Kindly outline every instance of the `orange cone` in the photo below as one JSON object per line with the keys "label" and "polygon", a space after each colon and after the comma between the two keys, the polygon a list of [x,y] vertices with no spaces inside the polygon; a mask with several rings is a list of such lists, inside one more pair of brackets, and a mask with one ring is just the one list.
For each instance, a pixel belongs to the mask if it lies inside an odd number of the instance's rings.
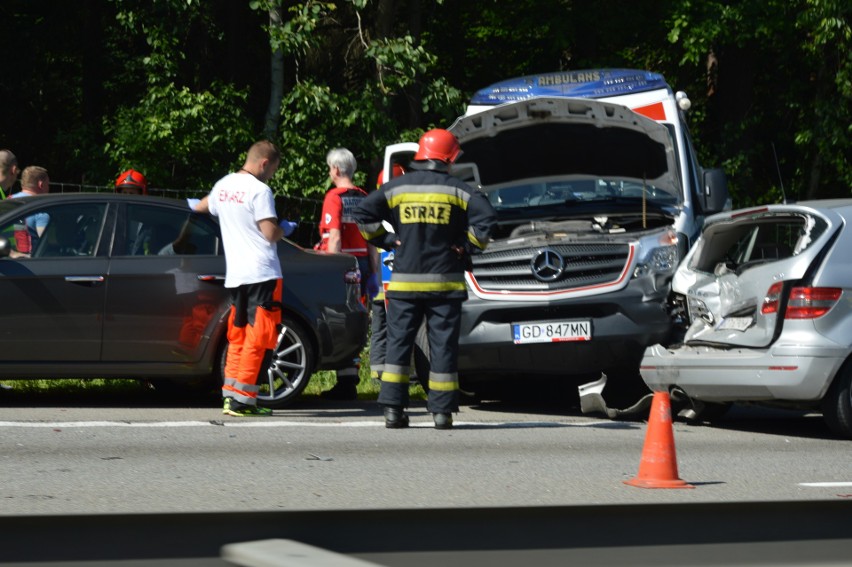
{"label": "orange cone", "polygon": [[668,392],[654,392],[646,435],[638,474],[635,478],[624,482],[629,485],[642,488],[695,488],[678,477],[678,474],[673,433],[670,398]]}

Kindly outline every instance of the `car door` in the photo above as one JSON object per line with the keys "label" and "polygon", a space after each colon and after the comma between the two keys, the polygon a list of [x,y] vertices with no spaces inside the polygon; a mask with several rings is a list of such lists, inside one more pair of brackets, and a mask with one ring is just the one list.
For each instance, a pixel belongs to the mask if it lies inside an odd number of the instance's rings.
{"label": "car door", "polygon": [[[13,257],[0,258],[0,346],[0,361],[69,362],[97,361],[100,356],[106,278],[108,265],[105,247],[111,233],[106,223],[107,203],[85,201],[30,207],[22,211],[21,217],[0,224],[0,233],[13,243]],[[25,219],[44,214],[49,219],[42,235],[20,254],[15,240],[22,240],[21,227],[28,225]],[[44,202],[40,198],[32,203]]]}
{"label": "car door", "polygon": [[208,347],[215,328],[223,316],[228,305],[228,295],[224,287],[225,264],[218,225],[207,216],[192,213],[185,208],[152,203],[128,202],[121,206],[107,289],[104,327],[103,362],[185,363],[199,361]]}
{"label": "car door", "polygon": [[699,240],[676,274],[673,286],[676,291],[684,288],[691,322],[684,339],[686,343],[755,347],[765,347],[771,344],[779,331],[778,313],[782,313],[786,296],[795,283],[805,277],[842,223],[842,219],[832,211],[817,211],[806,207],[781,206],[735,213],[709,223]]}

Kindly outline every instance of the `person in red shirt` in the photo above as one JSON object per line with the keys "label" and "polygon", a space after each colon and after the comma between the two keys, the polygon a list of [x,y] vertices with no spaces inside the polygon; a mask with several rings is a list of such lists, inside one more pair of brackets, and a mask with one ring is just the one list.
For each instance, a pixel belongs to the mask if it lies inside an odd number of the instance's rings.
{"label": "person in red shirt", "polygon": [[[367,195],[364,190],[355,186],[352,179],[357,167],[357,162],[352,152],[345,148],[335,148],[328,152],[326,159],[333,187],[327,191],[324,199],[321,218],[319,224],[320,241],[316,248],[326,252],[351,254],[357,258],[362,276],[362,294],[366,305],[378,292],[378,254],[376,249],[365,241],[352,216],[353,211]],[[356,361],[352,366],[337,371],[337,381],[334,387],[320,394],[323,398],[337,400],[357,400],[357,386],[360,380],[358,365]]]}

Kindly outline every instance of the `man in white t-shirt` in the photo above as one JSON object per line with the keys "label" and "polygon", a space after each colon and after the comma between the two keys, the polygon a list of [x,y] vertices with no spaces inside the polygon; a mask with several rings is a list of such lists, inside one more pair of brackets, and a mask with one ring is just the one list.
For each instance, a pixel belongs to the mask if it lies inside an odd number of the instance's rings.
{"label": "man in white t-shirt", "polygon": [[270,409],[257,407],[257,378],[266,351],[275,347],[281,317],[282,273],[277,251],[277,242],[284,236],[284,230],[279,226],[272,192],[266,183],[275,173],[280,163],[280,152],[270,141],[258,141],[249,149],[244,166],[237,172],[226,175],[215,184],[209,195],[203,198],[193,209],[198,212],[207,212],[218,217],[222,233],[226,264],[225,287],[231,290],[232,305],[228,323],[228,349],[225,366],[223,390],[223,414],[235,416],[265,416],[273,413]]}

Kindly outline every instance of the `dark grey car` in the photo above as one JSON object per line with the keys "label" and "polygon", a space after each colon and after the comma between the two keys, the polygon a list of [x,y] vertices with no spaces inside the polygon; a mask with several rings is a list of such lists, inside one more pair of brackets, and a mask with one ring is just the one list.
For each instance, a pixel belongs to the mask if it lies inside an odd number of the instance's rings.
{"label": "dark grey car", "polygon": [[[161,384],[221,379],[229,303],[224,283],[225,264],[219,228],[214,217],[190,213],[185,202],[166,198],[105,194],[48,195],[0,201],[0,374],[5,378],[145,378]],[[266,373],[262,373],[259,404],[274,407],[286,406],[301,394],[314,371],[347,367],[359,354],[365,341],[368,317],[359,299],[360,275],[355,259],[349,255],[319,254],[284,240],[277,246],[284,276],[283,325]],[[40,238],[34,240],[28,258],[17,253],[18,241],[25,239],[26,219],[43,212],[50,219]]]}

